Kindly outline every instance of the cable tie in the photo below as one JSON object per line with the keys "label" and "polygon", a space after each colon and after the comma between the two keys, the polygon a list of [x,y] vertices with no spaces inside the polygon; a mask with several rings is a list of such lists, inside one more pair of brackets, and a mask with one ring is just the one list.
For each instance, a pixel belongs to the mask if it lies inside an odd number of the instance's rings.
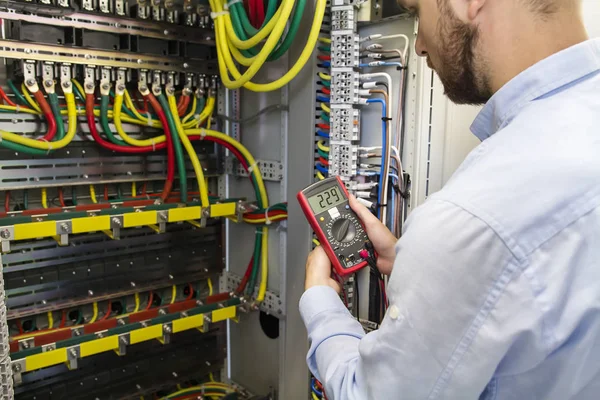
{"label": "cable tie", "polygon": [[156,150],[156,144],[154,138],[151,139],[152,147],[152,151],[155,152]]}
{"label": "cable tie", "polygon": [[52,150],[53,149],[51,144],[47,139],[43,138],[42,138],[38,140],[48,143],[48,147],[47,154],[48,156]]}
{"label": "cable tie", "polygon": [[204,139],[207,135],[207,133],[205,129],[203,128],[201,128],[200,131],[201,140],[205,140]]}
{"label": "cable tie", "polygon": [[271,206],[268,206],[265,212],[265,224],[267,225],[271,225],[271,221],[272,222],[269,218],[268,213]]}
{"label": "cable tie", "polygon": [[227,10],[222,10],[224,11],[216,12],[211,12],[210,15],[213,20],[215,20],[218,18],[229,14],[229,11]]}
{"label": "cable tie", "polygon": [[392,118],[388,117],[382,117],[381,120],[385,122],[392,121]]}
{"label": "cable tie", "polygon": [[3,139],[2,135],[3,137],[3,133],[1,130],[0,132],[0,141],[1,143]]}
{"label": "cable tie", "polygon": [[19,113],[21,108],[19,104],[16,104],[15,109],[16,113]]}
{"label": "cable tie", "polygon": [[152,117],[150,113],[151,112],[147,112],[147,125],[151,127],[153,126],[153,122]]}
{"label": "cable tie", "polygon": [[258,234],[262,235],[263,233],[262,228],[256,228],[256,234]]}
{"label": "cable tie", "polygon": [[232,0],[228,2],[224,5],[224,9],[227,10],[229,10],[230,7],[238,3],[240,3],[244,0]]}
{"label": "cable tie", "polygon": [[253,171],[255,167],[256,168],[258,166],[258,162],[255,162],[255,163],[249,166],[248,168],[248,172],[250,175]]}

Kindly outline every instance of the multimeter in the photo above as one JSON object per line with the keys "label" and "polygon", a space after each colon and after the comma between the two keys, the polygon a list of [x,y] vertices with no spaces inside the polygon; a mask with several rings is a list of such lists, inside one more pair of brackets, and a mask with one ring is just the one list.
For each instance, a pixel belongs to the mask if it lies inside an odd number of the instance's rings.
{"label": "multimeter", "polygon": [[313,184],[298,193],[297,198],[304,213],[339,276],[349,275],[369,264],[363,257],[366,245],[369,241],[368,237],[361,222],[355,213],[350,207],[348,199],[349,196],[345,186],[339,177],[330,177]]}

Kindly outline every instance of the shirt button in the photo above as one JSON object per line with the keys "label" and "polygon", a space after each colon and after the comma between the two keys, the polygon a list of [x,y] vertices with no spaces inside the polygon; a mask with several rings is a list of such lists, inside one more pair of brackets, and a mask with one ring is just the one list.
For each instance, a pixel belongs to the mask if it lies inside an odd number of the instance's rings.
{"label": "shirt button", "polygon": [[392,320],[396,320],[399,317],[400,313],[400,312],[397,306],[393,305],[389,307],[389,315]]}

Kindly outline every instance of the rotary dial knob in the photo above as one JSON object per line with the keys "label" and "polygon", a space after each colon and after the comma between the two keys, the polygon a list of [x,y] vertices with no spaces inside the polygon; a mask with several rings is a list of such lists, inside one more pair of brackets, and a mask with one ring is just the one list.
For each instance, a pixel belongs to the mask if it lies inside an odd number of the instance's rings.
{"label": "rotary dial knob", "polygon": [[345,218],[340,218],[333,222],[332,229],[332,235],[335,240],[341,243],[345,243],[349,242],[353,240],[356,234],[356,229],[353,223],[349,220]]}

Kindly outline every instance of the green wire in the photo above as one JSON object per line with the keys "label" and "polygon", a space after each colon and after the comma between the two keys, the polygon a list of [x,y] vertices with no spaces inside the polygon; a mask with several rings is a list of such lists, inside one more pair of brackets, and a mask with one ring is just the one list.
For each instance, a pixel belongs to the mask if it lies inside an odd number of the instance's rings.
{"label": "green wire", "polygon": [[57,127],[56,140],[61,140],[65,135],[64,122],[60,110],[58,95],[55,93],[49,93],[48,96],[50,105],[55,118]]}
{"label": "green wire", "polygon": [[324,80],[320,81],[322,84],[324,86],[329,88],[331,85],[330,81]]}
{"label": "green wire", "polygon": [[319,155],[325,159],[328,159],[329,157],[328,153],[323,152],[321,149],[317,149]]}
{"label": "green wire", "polygon": [[78,308],[78,318],[76,322],[75,321],[75,325],[77,325],[81,324],[83,316],[83,313]]}
{"label": "green wire", "polygon": [[329,46],[318,46],[317,48],[318,50],[323,52],[330,53],[331,51],[331,47]]}
{"label": "green wire", "polygon": [[76,97],[78,97],[80,101],[84,104],[86,103],[85,97],[79,90],[77,86],[78,85],[72,85],[73,90],[75,93]]}
{"label": "green wire", "polygon": [[75,207],[78,203],[77,202],[76,190],[77,188],[76,186],[72,186],[72,202]]}
{"label": "green wire", "polygon": [[326,122],[330,122],[330,118],[328,114],[323,111],[321,111],[320,118]]}
{"label": "green wire", "polygon": [[4,139],[0,144],[0,145],[6,148],[17,152],[21,152],[25,154],[34,155],[44,156],[48,154],[48,150],[44,150],[27,147],[23,145],[16,143],[10,142]]}
{"label": "green wire", "polygon": [[177,129],[166,98],[162,92],[159,96],[157,96],[168,122],[176,158],[177,166],[179,172],[181,200],[183,202],[187,201],[187,177],[182,145],[180,141]]}
{"label": "green wire", "polygon": [[30,106],[29,104],[20,92],[15,86],[12,80],[8,80],[7,82],[9,87],[16,97],[16,99],[24,105],[28,107]]}
{"label": "green wire", "polygon": [[[123,102],[121,107],[122,111],[132,118],[137,119],[137,118],[134,113],[127,108],[125,104],[125,102]],[[111,90],[109,91],[110,95],[114,100],[115,94],[113,90]]]}
{"label": "green wire", "polygon": [[122,193],[121,188],[119,183],[116,184],[117,192],[117,200],[123,199],[122,198]]}
{"label": "green wire", "polygon": [[246,288],[246,295],[252,296],[254,292],[256,280],[258,273],[260,261],[262,228],[257,228],[255,238],[255,245],[253,259],[253,264],[252,271],[248,286]]}
{"label": "green wire", "polygon": [[109,96],[105,95],[101,95],[100,117],[100,121],[103,131],[107,137],[113,144],[125,146],[129,146],[129,144],[125,142],[121,139],[118,139],[114,134],[110,128],[108,118]]}
{"label": "green wire", "polygon": [[294,12],[289,28],[286,33],[285,37],[277,49],[268,56],[267,61],[274,61],[278,59],[284,55],[288,51],[296,36],[302,19],[306,3],[306,0],[298,0],[295,7]]}
{"label": "green wire", "polygon": [[199,97],[196,102],[196,106],[193,112],[194,113],[188,113],[188,114],[182,121],[182,125],[184,124],[195,115],[199,114],[203,111],[205,104],[205,98],[203,97]]}

